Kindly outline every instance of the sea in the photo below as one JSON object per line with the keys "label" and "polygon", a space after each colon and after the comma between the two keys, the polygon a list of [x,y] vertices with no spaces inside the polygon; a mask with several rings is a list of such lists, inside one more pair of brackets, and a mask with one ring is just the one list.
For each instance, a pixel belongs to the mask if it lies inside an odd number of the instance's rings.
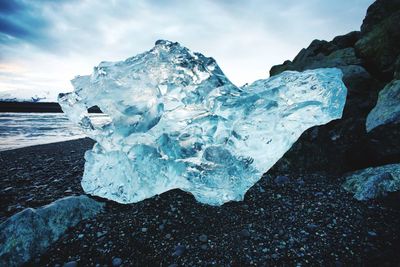
{"label": "sea", "polygon": [[[86,136],[78,127],[68,120],[68,118],[62,113],[0,113],[0,151],[14,149],[28,146],[51,143],[82,138]],[[94,124],[101,124],[108,120],[108,116],[103,114],[90,114],[89,116]]]}

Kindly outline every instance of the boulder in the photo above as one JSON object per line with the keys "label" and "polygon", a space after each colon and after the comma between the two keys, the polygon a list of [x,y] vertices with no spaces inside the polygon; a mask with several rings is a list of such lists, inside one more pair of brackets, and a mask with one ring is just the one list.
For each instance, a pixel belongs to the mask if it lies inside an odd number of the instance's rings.
{"label": "boulder", "polygon": [[378,100],[376,105],[371,111],[368,115],[366,123],[366,127],[368,132],[381,125],[394,124],[400,123],[400,80],[395,80],[385,86],[385,87],[379,94]]}
{"label": "boulder", "polygon": [[358,65],[362,63],[361,59],[357,57],[354,48],[350,46],[359,38],[359,32],[352,32],[346,35],[336,37],[330,42],[318,40],[314,40],[307,49],[302,49],[296,57],[292,61],[288,60],[281,65],[273,66],[270,71],[270,75],[273,76],[287,70],[303,71],[307,69],[311,69],[335,67],[341,68],[350,65]]}
{"label": "boulder", "polygon": [[96,201],[86,196],[71,196],[60,199],[48,205],[36,209],[28,208],[12,216],[0,225],[0,266],[19,266],[26,262],[39,253],[43,253],[50,245],[60,238],[63,233],[70,227],[74,226],[83,220],[92,217],[102,211],[104,204]]}
{"label": "boulder", "polygon": [[357,55],[365,60],[365,65],[368,71],[383,80],[389,81],[393,79],[396,60],[400,53],[400,0],[379,0],[372,4],[368,9],[366,17],[361,28],[361,38],[356,42],[355,47]]}
{"label": "boulder", "polygon": [[[324,125],[312,128],[305,132],[286,154],[275,165],[268,173],[275,174],[297,172],[306,172],[323,171],[340,174],[368,167],[400,162],[400,124],[390,123],[397,121],[398,101],[394,98],[395,93],[391,91],[391,100],[377,101],[379,91],[389,84],[393,76],[400,77],[400,52],[399,25],[400,0],[377,0],[368,10],[360,32],[352,32],[346,35],[336,37],[330,42],[317,40],[313,41],[307,49],[302,49],[292,61],[286,60],[283,64],[271,67],[270,75],[275,75],[286,70],[295,70],[300,71],[325,67],[336,67],[341,69],[344,75],[343,80],[348,89],[348,93],[342,118]],[[385,122],[382,126],[368,132],[366,130],[367,117],[370,112],[379,116]],[[374,118],[371,114],[369,121]],[[383,95],[388,94],[384,90]]]}
{"label": "boulder", "polygon": [[395,66],[394,79],[400,79],[400,55],[397,59],[396,64],[395,62]]}
{"label": "boulder", "polygon": [[354,198],[358,200],[367,200],[374,199],[386,196],[388,192],[394,192],[400,190],[400,164],[391,164],[378,167],[373,167],[365,169],[350,173],[346,176],[345,181],[343,185],[344,189],[354,194]]}

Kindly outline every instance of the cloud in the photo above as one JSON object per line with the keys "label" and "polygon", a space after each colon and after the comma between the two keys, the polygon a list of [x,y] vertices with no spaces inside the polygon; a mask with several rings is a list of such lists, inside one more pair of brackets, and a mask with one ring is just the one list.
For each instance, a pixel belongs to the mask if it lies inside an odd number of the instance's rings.
{"label": "cloud", "polygon": [[2,35],[1,41],[12,45],[14,43],[30,43],[37,44],[45,47],[48,42],[46,31],[50,26],[49,22],[45,18],[40,16],[41,7],[36,6],[22,1],[1,1],[0,8],[0,31]]}
{"label": "cloud", "polygon": [[193,50],[215,58],[222,69],[232,81],[240,85],[244,83],[268,76],[268,71],[271,66],[293,58],[301,48],[307,46],[314,39],[331,39],[336,35],[359,29],[367,7],[374,1],[370,0],[343,0],[337,1],[315,0],[302,1],[290,0],[251,0],[247,1],[231,0],[206,0],[202,1],[188,0],[184,1],[172,0],[99,1],[95,0],[75,1],[43,1],[13,0],[0,2],[0,64],[7,65],[20,66],[18,70],[9,70],[8,75],[0,75],[0,90],[15,88],[37,88],[51,90],[72,90],[68,81],[78,74],[89,74],[94,66],[104,60],[112,61],[125,59],[151,48],[157,39],[167,39],[179,42]]}

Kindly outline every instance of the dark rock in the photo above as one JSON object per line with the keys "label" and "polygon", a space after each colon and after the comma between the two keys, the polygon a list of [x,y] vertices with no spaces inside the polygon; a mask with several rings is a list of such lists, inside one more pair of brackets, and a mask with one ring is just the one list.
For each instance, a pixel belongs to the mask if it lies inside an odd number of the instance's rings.
{"label": "dark rock", "polygon": [[361,36],[361,32],[359,31],[354,31],[347,34],[335,37],[332,41],[332,43],[336,45],[339,49],[342,49],[350,47],[354,47],[354,44],[359,40]]}
{"label": "dark rock", "polygon": [[278,176],[274,179],[274,182],[279,185],[282,185],[288,183],[290,180],[291,179],[287,176],[280,175]]}
{"label": "dark rock", "polygon": [[208,238],[207,235],[202,234],[202,235],[199,236],[199,240],[202,242],[207,242]]}
{"label": "dark rock", "polygon": [[368,231],[368,235],[372,237],[376,237],[377,235],[377,233],[373,231]]}
{"label": "dark rock", "polygon": [[300,71],[322,67],[339,67],[343,73],[343,81],[348,89],[348,93],[342,118],[321,126],[314,127],[306,131],[284,156],[275,165],[269,172],[270,174],[279,173],[322,171],[340,174],[368,167],[400,162],[400,126],[393,126],[391,122],[396,121],[399,116],[397,111],[398,106],[397,96],[392,97],[392,101],[382,105],[383,112],[377,112],[380,117],[383,113],[390,122],[383,127],[379,127],[370,132],[366,132],[366,121],[368,113],[375,107],[379,91],[392,79],[393,75],[400,75],[400,38],[399,0],[378,0],[371,7],[363,24],[361,32],[354,32],[335,38],[329,42],[316,40],[312,42],[307,49],[302,49],[293,60],[271,68],[270,74],[275,75],[286,70],[293,70]]}
{"label": "dark rock", "polygon": [[122,263],[122,259],[117,257],[116,257],[112,259],[112,266],[117,267],[121,265]]}
{"label": "dark rock", "polygon": [[79,264],[75,261],[71,261],[66,263],[62,266],[65,267],[77,267],[78,265]]}
{"label": "dark rock", "polygon": [[239,235],[243,238],[245,239],[250,237],[250,232],[246,229],[244,229],[240,231]]}
{"label": "dark rock", "polygon": [[400,10],[400,1],[398,0],[378,0],[369,6],[367,10],[367,14],[363,21],[361,28],[362,33],[363,32],[368,32],[372,31],[375,26],[387,18],[387,17]]}
{"label": "dark rock", "polygon": [[173,253],[172,256],[177,257],[181,256],[186,250],[186,247],[183,245],[177,245],[175,248]]}
{"label": "dark rock", "polygon": [[397,59],[396,63],[395,64],[395,68],[394,79],[400,80],[400,55]]}
{"label": "dark rock", "polygon": [[327,52],[321,52],[322,48],[317,46],[326,46],[326,41],[322,42],[318,40],[314,40],[307,49],[303,49],[295,58],[293,62],[287,61],[282,65],[273,66],[271,69],[270,74],[272,76],[276,75],[286,70],[292,70],[303,71],[309,69],[336,67],[340,68],[345,66],[352,65],[358,65],[362,63],[361,59],[356,56],[354,48],[344,48],[339,50],[335,50],[334,48],[327,50],[333,50],[328,55]]}
{"label": "dark rock", "polygon": [[378,0],[369,7],[366,16],[361,27],[362,32],[362,36],[355,45],[356,52],[361,58],[365,59],[365,64],[369,72],[375,74],[380,78],[387,81],[393,80],[394,67],[396,60],[400,53],[400,31],[398,30],[400,27],[400,0]]}
{"label": "dark rock", "polygon": [[317,226],[319,225],[317,225],[313,223],[309,223],[308,225],[307,223],[307,228],[310,230],[314,230],[319,227]]}

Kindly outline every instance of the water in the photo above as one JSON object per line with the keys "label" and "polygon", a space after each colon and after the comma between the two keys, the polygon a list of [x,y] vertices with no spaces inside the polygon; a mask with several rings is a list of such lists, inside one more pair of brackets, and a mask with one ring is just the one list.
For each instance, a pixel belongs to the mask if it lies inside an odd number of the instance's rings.
{"label": "water", "polygon": [[[35,145],[76,139],[86,137],[84,133],[77,127],[70,122],[64,114],[60,113],[0,113],[0,151]],[[107,121],[108,119],[107,115],[101,114],[90,114],[93,123],[102,123]]]}

